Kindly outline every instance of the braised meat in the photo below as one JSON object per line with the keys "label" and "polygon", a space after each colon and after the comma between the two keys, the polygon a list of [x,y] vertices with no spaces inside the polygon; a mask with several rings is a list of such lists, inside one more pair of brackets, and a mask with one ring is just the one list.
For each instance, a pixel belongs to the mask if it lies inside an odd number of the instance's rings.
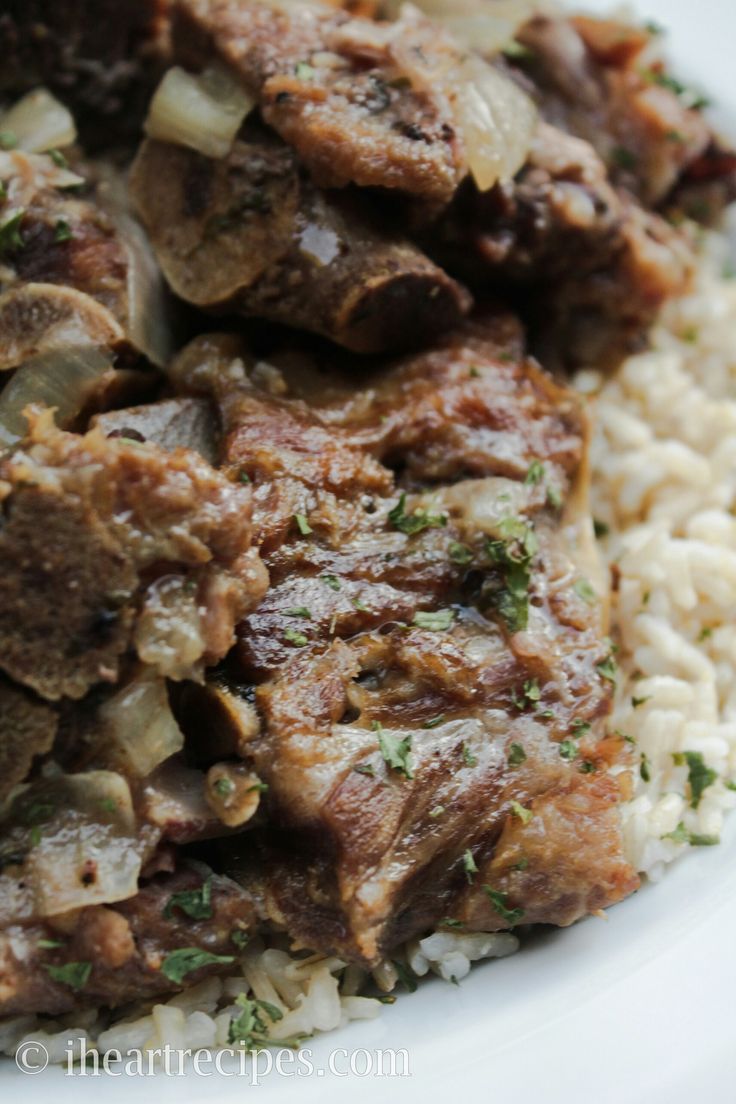
{"label": "braised meat", "polygon": [[416,345],[456,324],[470,303],[468,295],[403,236],[370,215],[366,201],[357,196],[336,196],[318,191],[299,168],[293,152],[273,135],[252,126],[247,136],[236,142],[229,156],[219,162],[178,146],[147,140],[133,167],[132,194],[169,284],[186,302],[221,313],[235,311],[323,334],[354,351],[371,352]]}
{"label": "braised meat", "polygon": [[173,874],[158,875],[146,882],[133,898],[113,904],[86,907],[67,917],[40,923],[19,916],[0,932],[0,1008],[4,1014],[15,1015],[41,1010],[54,1016],[96,1004],[114,1008],[125,1003],[170,993],[215,974],[232,970],[238,948],[253,925],[253,906],[247,894],[230,880],[197,866],[184,865]]}
{"label": "braised meat", "polygon": [[52,700],[65,696],[79,698],[98,682],[115,682],[121,656],[134,643],[141,658],[172,678],[181,678],[224,656],[232,644],[233,626],[261,595],[268,581],[256,554],[250,551],[250,489],[231,484],[194,453],[182,449],[171,453],[134,440],[105,438],[99,429],[81,437],[54,429],[50,414],[33,419],[27,445],[0,462],[0,484],[4,522],[0,535],[0,553],[5,567],[0,578],[0,666],[11,677]]}
{"label": "braised meat", "polygon": [[72,106],[78,118],[86,146],[105,147],[133,139],[142,120],[148,95],[163,61],[163,44],[159,44],[167,5],[166,0],[67,0],[50,4],[43,0],[5,0],[0,16],[0,48],[4,62],[0,76],[0,96],[13,96],[43,84]]}
{"label": "braised meat", "polygon": [[460,49],[439,27],[410,9],[394,23],[366,19],[329,6],[276,6],[259,2],[242,4],[235,0],[178,0],[173,6],[174,56],[189,68],[200,69],[216,54],[241,77],[247,89],[257,98],[264,120],[294,147],[320,187],[341,187],[349,183],[392,189],[437,202],[448,202],[467,170],[452,108],[441,82],[448,68],[459,61]]}
{"label": "braised meat", "polygon": [[[611,691],[601,600],[577,563],[586,551],[584,530],[572,547],[586,426],[578,404],[523,357],[518,328],[504,317],[479,321],[448,337],[435,351],[400,361],[349,385],[288,354],[259,367],[228,338],[203,340],[185,352],[173,371],[179,385],[207,386],[221,408],[227,467],[246,474],[254,487],[254,524],[272,585],[265,599],[239,626],[238,679],[255,682],[262,732],[248,747],[258,774],[268,783],[268,812],[281,832],[263,839],[260,864],[245,841],[230,844],[229,868],[259,897],[265,910],[303,943],[373,964],[393,946],[462,909],[471,916],[465,897],[467,853],[482,872],[497,859],[497,843],[518,806],[531,819],[537,801],[544,816],[529,884],[535,918],[564,924],[633,890],[637,881],[622,857],[616,826],[616,786],[597,774],[606,764],[600,744]],[[569,863],[564,828],[576,806],[595,823],[590,859]],[[502,908],[491,917],[477,904],[486,931],[506,927]],[[523,879],[507,896],[521,915],[526,909]],[[549,895],[531,875],[545,861]],[[508,886],[490,885],[505,901]]]}
{"label": "braised meat", "polygon": [[[706,100],[670,75],[659,58],[651,53],[653,32],[617,22],[586,17],[573,17],[538,16],[524,27],[518,38],[529,54],[519,62],[539,90],[539,102],[547,120],[588,141],[603,157],[615,181],[624,185],[650,207],[662,203],[686,174],[699,164],[714,140],[711,127],[701,112]],[[732,189],[736,186],[733,164],[720,166]]]}

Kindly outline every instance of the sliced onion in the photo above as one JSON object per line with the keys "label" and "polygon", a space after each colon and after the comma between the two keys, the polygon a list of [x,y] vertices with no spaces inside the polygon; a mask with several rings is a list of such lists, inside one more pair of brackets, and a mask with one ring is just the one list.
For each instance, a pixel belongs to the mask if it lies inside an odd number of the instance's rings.
{"label": "sliced onion", "polygon": [[32,153],[41,153],[51,149],[61,149],[76,142],[77,132],[73,117],[66,107],[43,87],[27,94],[0,118],[0,130],[12,136],[19,149]]}
{"label": "sliced onion", "polygon": [[145,778],[162,763],[183,748],[184,739],[171,711],[165,681],[148,674],[139,676],[117,693],[100,708],[99,715],[104,732],[104,755],[126,773]]}
{"label": "sliced onion", "polygon": [[209,68],[199,75],[193,75],[178,67],[173,67],[165,75],[153,96],[145,126],[146,134],[152,138],[192,148],[210,158],[219,159],[227,156],[242,122],[256,102],[227,71],[221,68]]}
{"label": "sliced onion", "polygon": [[91,771],[75,775],[61,775],[24,787],[13,800],[4,828],[12,840],[17,838],[27,856],[23,865],[23,883],[30,892],[33,915],[44,917],[64,913],[77,908],[122,900],[136,894],[143,845],[139,842],[129,785],[121,775],[108,771]]}
{"label": "sliced onion", "polygon": [[[487,56],[499,53],[513,41],[518,31],[533,15],[535,8],[534,0],[415,0],[415,6],[429,16],[443,23],[455,36],[462,45]],[[384,10],[391,19],[398,16],[404,0],[388,0]]]}
{"label": "sliced onion", "polygon": [[527,160],[537,122],[537,111],[531,99],[511,80],[487,64],[479,57],[469,57],[453,71],[451,92],[458,126],[464,140],[468,166],[479,191],[486,191],[497,183],[511,180]]}
{"label": "sliced onion", "polygon": [[56,349],[31,360],[19,367],[0,394],[0,446],[11,446],[25,436],[27,425],[23,412],[30,404],[39,404],[55,409],[58,423],[62,426],[82,410],[91,392],[105,374],[112,369],[114,357],[110,349],[89,345]]}

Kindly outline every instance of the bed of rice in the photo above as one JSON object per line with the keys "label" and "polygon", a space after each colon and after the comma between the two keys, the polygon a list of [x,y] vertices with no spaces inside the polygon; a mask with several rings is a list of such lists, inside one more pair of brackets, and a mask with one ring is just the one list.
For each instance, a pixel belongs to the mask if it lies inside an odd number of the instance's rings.
{"label": "bed of rice", "polygon": [[[727,245],[721,236],[704,239],[702,267],[691,295],[669,307],[654,330],[651,350],[629,359],[612,379],[591,371],[581,372],[575,384],[590,397],[597,424],[592,447],[593,514],[609,531],[600,544],[618,579],[612,630],[619,644],[619,681],[612,725],[632,741],[636,762],[634,795],[623,809],[625,845],[630,861],[653,881],[691,845],[666,837],[681,825],[695,836],[718,838],[725,813],[736,805],[736,791],[728,787],[736,775],[736,281],[725,276]],[[267,1001],[283,1014],[268,1027],[274,1042],[336,1029],[352,1019],[375,1017],[381,1002],[360,995],[367,975],[337,958],[294,956],[285,946],[256,943],[248,947],[232,977],[212,978],[162,1004],[140,1005],[111,1027],[94,1012],[42,1023],[25,1016],[0,1025],[0,1052],[11,1054],[26,1037],[45,1042],[52,1061],[64,1061],[71,1038],[102,1050],[192,1049],[228,1046],[231,1020],[242,1012],[238,997]],[[443,931],[406,946],[402,958],[418,977],[434,972],[448,980],[464,978],[475,960],[513,954],[519,941],[510,934],[482,935]],[[689,801],[687,765],[678,765],[675,757],[682,752],[698,752],[719,778],[705,790],[697,809]],[[372,980],[389,993],[399,977],[394,964],[386,963]]]}

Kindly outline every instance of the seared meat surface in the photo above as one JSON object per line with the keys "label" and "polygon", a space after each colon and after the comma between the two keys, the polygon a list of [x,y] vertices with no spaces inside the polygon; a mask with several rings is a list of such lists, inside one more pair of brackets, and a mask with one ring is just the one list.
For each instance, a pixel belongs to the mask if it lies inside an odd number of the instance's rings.
{"label": "seared meat surface", "polygon": [[[282,833],[263,842],[260,864],[244,840],[232,843],[230,867],[301,943],[374,964],[397,943],[455,914],[483,917],[483,931],[509,926],[499,911],[489,918],[483,873],[469,901],[464,856],[469,852],[481,872],[492,868],[499,839],[518,806],[545,811],[535,861],[508,899],[524,913],[527,884],[536,919],[565,924],[630,892],[637,884],[616,839],[616,784],[597,776],[606,763],[600,745],[610,694],[601,602],[584,572],[586,533],[563,536],[561,517],[574,533],[586,423],[576,402],[524,358],[512,319],[481,320],[448,337],[435,351],[408,358],[350,385],[326,377],[301,357],[272,358],[266,373],[228,338],[199,340],[173,368],[178,384],[208,387],[222,411],[226,467],[247,474],[254,487],[254,522],[272,586],[263,602],[241,623],[236,661],[239,681],[254,682],[263,729],[249,749],[258,775],[269,784],[268,808]],[[575,805],[595,824],[590,859],[569,863],[564,827]],[[548,897],[537,876],[543,863],[548,877]],[[607,870],[598,878],[602,850]]]}
{"label": "seared meat surface", "polygon": [[117,681],[120,658],[133,643],[142,659],[172,678],[183,678],[224,656],[233,642],[233,626],[264,591],[267,581],[256,553],[250,550],[250,489],[232,485],[188,449],[171,453],[124,438],[106,439],[98,429],[82,437],[56,430],[47,414],[33,420],[28,446],[0,462],[0,487],[4,522],[0,535],[0,553],[5,567],[0,578],[0,666],[11,677],[53,701],[63,696],[80,698],[96,683]]}
{"label": "seared meat surface", "polygon": [[441,29],[412,10],[395,23],[374,22],[331,7],[276,6],[258,2],[242,4],[235,0],[177,0],[173,7],[174,56],[195,70],[210,62],[213,52],[240,75],[247,89],[257,98],[264,120],[292,145],[321,187],[342,187],[349,183],[396,190],[433,201],[448,202],[466,171],[450,102],[442,90],[442,79],[448,67],[457,63],[461,51]]}
{"label": "seared meat surface", "polygon": [[[668,75],[647,31],[606,20],[540,14],[520,30],[517,48],[485,59],[409,5],[392,21],[373,18],[374,5],[175,0],[116,7],[105,26],[92,27],[87,4],[11,6],[0,21],[11,42],[0,94],[40,78],[82,110],[83,139],[106,117],[112,144],[128,132],[113,122],[130,88],[133,132],[125,178],[81,152],[0,150],[0,962],[0,1014],[55,1014],[156,998],[231,969],[251,933],[373,970],[428,931],[496,932],[536,924],[567,925],[618,902],[639,885],[624,852],[619,804],[631,791],[629,745],[607,727],[617,671],[607,621],[610,580],[599,570],[587,497],[589,427],[583,402],[550,369],[606,366],[642,344],[660,308],[690,286],[696,234],[686,215],[708,222],[736,192],[736,157],[715,137],[696,97]],[[159,76],[164,41],[184,106],[157,95],[142,139],[139,105]],[[153,291],[164,280],[179,300],[175,330]],[[61,19],[68,30],[58,49],[45,38]]]}
{"label": "seared meat surface", "polygon": [[190,304],[222,313],[235,311],[323,334],[345,347],[364,353],[419,344],[457,323],[469,305],[469,295],[397,231],[382,226],[361,197],[320,193],[300,170],[293,152],[272,134],[252,127],[226,159],[216,162],[183,147],[146,140],[133,167],[132,195],[171,288]]}
{"label": "seared meat surface", "polygon": [[75,109],[85,143],[105,148],[135,135],[144,113],[147,99],[163,60],[157,43],[164,23],[166,0],[59,0],[51,5],[45,0],[5,0],[0,15],[0,48],[4,62],[0,76],[0,96],[14,96],[44,84]]}
{"label": "seared meat surface", "polygon": [[[246,893],[228,878],[213,876],[209,870],[184,865],[172,874],[160,874],[145,882],[136,896],[113,905],[88,906],[68,918],[53,919],[44,924],[15,917],[0,934],[0,1007],[5,1014],[16,1015],[38,1010],[55,1016],[92,1005],[115,1006],[171,992],[233,967],[239,939],[245,938],[253,920],[253,905]],[[177,901],[201,898],[205,884],[203,914],[199,919],[188,915]],[[195,953],[186,959],[181,955],[182,949]]]}

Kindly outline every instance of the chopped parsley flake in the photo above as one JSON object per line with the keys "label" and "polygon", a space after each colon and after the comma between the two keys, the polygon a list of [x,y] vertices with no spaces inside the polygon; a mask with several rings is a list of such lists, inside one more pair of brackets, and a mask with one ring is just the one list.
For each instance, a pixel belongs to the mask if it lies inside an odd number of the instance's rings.
{"label": "chopped parsley flake", "polygon": [[564,760],[571,761],[575,759],[579,753],[578,745],[571,739],[564,739],[559,746],[559,751],[560,755]]}
{"label": "chopped parsley flake", "polygon": [[284,632],[283,636],[285,641],[297,647],[305,647],[308,643],[308,637],[302,633],[288,627]]}
{"label": "chopped parsley flake", "polygon": [[68,162],[65,156],[57,149],[52,149],[46,152],[56,167],[64,169],[68,168]]}
{"label": "chopped parsley flake", "polygon": [[449,918],[445,918],[440,921],[439,926],[452,929],[463,929],[464,925],[463,922],[456,919]]}
{"label": "chopped parsley flake", "polygon": [[444,722],[445,718],[445,714],[439,714],[423,723],[422,728],[425,729],[432,729],[439,726]]}
{"label": "chopped parsley flake", "polygon": [[69,962],[61,966],[48,965],[44,966],[52,980],[65,985],[76,991],[82,990],[88,981],[92,971],[92,962]]}
{"label": "chopped parsley flake", "polygon": [[512,814],[522,821],[525,826],[527,824],[532,820],[534,815],[531,809],[526,808],[518,802],[514,800],[511,803]]}
{"label": "chopped parsley flake", "polygon": [[37,947],[40,949],[56,949],[64,945],[62,941],[44,938],[37,941]]}
{"label": "chopped parsley flake", "polygon": [[233,963],[234,956],[224,955],[217,955],[194,947],[177,949],[166,956],[161,966],[161,971],[166,978],[176,984],[180,984],[187,975],[207,965],[224,964]]}
{"label": "chopped parsley flake", "polygon": [[356,773],[374,778],[375,778],[375,769],[371,763],[361,763],[356,765],[353,769]]}
{"label": "chopped parsley flake", "polygon": [[517,709],[522,710],[528,707],[536,708],[537,704],[541,698],[541,691],[539,687],[537,679],[533,679],[524,681],[522,691],[517,695],[516,691],[512,695],[512,700]]}
{"label": "chopped parsley flake", "polygon": [[434,515],[421,508],[408,515],[405,508],[406,494],[402,492],[398,504],[388,513],[388,520],[394,528],[408,535],[414,535],[431,528],[441,528],[447,526],[447,515]]}
{"label": "chopped parsley flake", "polygon": [[315,75],[315,69],[309,64],[307,62],[299,61],[295,66],[295,75],[301,80],[311,80]]}
{"label": "chopped parsley flake", "polygon": [[304,514],[295,514],[294,519],[301,534],[305,536],[311,535],[313,531],[310,526],[306,517]]}
{"label": "chopped parsley flake", "polygon": [[593,606],[598,600],[598,596],[595,590],[589,581],[581,576],[574,584],[573,588],[576,594],[588,604]]}
{"label": "chopped parsley flake", "polygon": [[237,928],[230,932],[230,939],[233,944],[240,949],[244,949],[249,943],[249,935],[244,929]]}
{"label": "chopped parsley flake", "polygon": [[580,769],[581,773],[586,774],[595,773],[597,769],[596,763],[590,760],[585,760],[580,764]]}
{"label": "chopped parsley flake", "polygon": [[574,718],[571,724],[571,730],[577,738],[581,738],[589,732],[591,728],[591,724],[579,718]]}
{"label": "chopped parsley flake", "polygon": [[647,696],[641,697],[632,696],[631,700],[631,704],[634,709],[636,709],[640,707],[650,700],[651,700],[651,696]]}
{"label": "chopped parsley flake", "polygon": [[547,502],[553,509],[558,510],[562,507],[562,498],[560,492],[556,487],[548,485],[547,490]]}
{"label": "chopped parsley flake", "polygon": [[610,531],[608,524],[598,519],[594,519],[594,531],[596,538],[601,539],[609,535]]}
{"label": "chopped parsley flake", "polygon": [[511,767],[515,767],[520,765],[527,760],[527,756],[523,746],[515,742],[511,744],[507,759],[508,765]]}
{"label": "chopped parsley flake", "polygon": [[283,1013],[278,1007],[264,1000],[251,1000],[243,994],[239,994],[234,1003],[242,1010],[238,1016],[233,1018],[229,1026],[228,1041],[231,1045],[238,1045],[246,1049],[256,1049],[268,1044],[268,1025],[264,1015],[274,1023],[283,1018]]}
{"label": "chopped parsley flake", "polygon": [[545,468],[541,461],[536,459],[531,462],[525,478],[525,484],[532,486],[539,484],[544,479],[545,473]]}
{"label": "chopped parsley flake", "polygon": [[473,877],[478,871],[478,867],[470,850],[468,848],[463,855],[463,868],[467,879],[469,883],[472,883]]}
{"label": "chopped parsley flake", "polygon": [[24,242],[20,230],[20,225],[25,214],[25,210],[21,208],[14,213],[0,225],[0,256],[8,252],[12,252],[23,247]]}
{"label": "chopped parsley flake", "polygon": [[73,237],[73,232],[67,220],[63,219],[58,219],[55,224],[54,239],[54,243],[62,243],[71,240]]}
{"label": "chopped parsley flake", "polygon": [[461,565],[466,565],[472,561],[473,557],[472,551],[466,546],[457,542],[452,542],[449,546],[449,555],[451,560],[455,563]]}
{"label": "chopped parsley flake", "polygon": [[676,765],[688,765],[688,781],[690,786],[691,796],[690,804],[692,808],[698,808],[704,791],[717,780],[718,776],[716,770],[706,767],[702,754],[698,752],[687,751],[680,753],[674,753],[673,758]]}
{"label": "chopped parsley flake", "polygon": [[524,915],[524,910],[520,908],[508,908],[507,896],[505,893],[498,891],[487,885],[483,885],[483,890],[493,906],[498,915],[512,926],[520,922]]}
{"label": "chopped parsley flake", "polygon": [[454,611],[449,609],[434,611],[417,611],[414,616],[413,620],[413,624],[418,627],[433,631],[445,631],[450,629],[453,623],[455,615]]}
{"label": "chopped parsley flake", "polygon": [[601,677],[615,684],[617,676],[617,666],[612,654],[603,661],[595,666]]}
{"label": "chopped parsley flake", "polygon": [[360,598],[357,597],[352,599],[352,603],[355,609],[362,612],[369,612],[368,608],[363,602]]}
{"label": "chopped parsley flake", "polygon": [[288,617],[308,619],[311,620],[312,616],[311,612],[307,607],[302,606],[298,607],[292,607],[285,610],[284,615]]}
{"label": "chopped parsley flake", "polygon": [[718,836],[699,834],[690,832],[682,821],[681,821],[675,830],[664,835],[661,839],[669,839],[680,844],[688,844],[692,846],[716,846],[721,842]]}
{"label": "chopped parsley flake", "polygon": [[522,857],[519,861],[512,865],[511,869],[517,871],[521,872],[527,870],[529,866],[529,859],[526,857]]}
{"label": "chopped parsley flake", "polygon": [[711,638],[713,633],[713,629],[709,627],[704,627],[701,631],[698,637],[698,642],[703,642]]}
{"label": "chopped parsley flake", "polygon": [[211,901],[212,878],[208,877],[198,889],[176,893],[170,897],[163,910],[163,916],[170,920],[176,907],[193,919],[208,919],[212,917],[213,913]]}
{"label": "chopped parsley flake", "polygon": [[651,780],[651,763],[647,755],[642,752],[640,762],[640,777],[645,783],[649,783]]}
{"label": "chopped parsley flake", "polygon": [[462,755],[465,765],[472,768],[476,766],[478,761],[476,756],[471,751],[466,742],[463,742],[462,747]]}
{"label": "chopped parsley flake", "polygon": [[320,577],[322,582],[332,590],[336,592],[341,590],[341,583],[337,576],[331,574],[327,574]]}
{"label": "chopped parsley flake", "polygon": [[437,805],[430,810],[428,814],[430,818],[435,819],[441,816],[445,812],[445,808],[441,805]]}
{"label": "chopped parsley flake", "polygon": [[385,731],[379,721],[374,721],[372,726],[377,735],[379,747],[382,756],[389,767],[409,780],[413,778],[410,762],[411,740],[409,736],[401,738]]}
{"label": "chopped parsley flake", "polygon": [[538,550],[538,543],[532,526],[521,519],[510,517],[502,520],[498,527],[502,538],[487,542],[487,552],[493,563],[501,568],[504,583],[490,594],[491,600],[505,624],[509,632],[514,633],[525,630],[528,626],[530,571],[531,563]]}

